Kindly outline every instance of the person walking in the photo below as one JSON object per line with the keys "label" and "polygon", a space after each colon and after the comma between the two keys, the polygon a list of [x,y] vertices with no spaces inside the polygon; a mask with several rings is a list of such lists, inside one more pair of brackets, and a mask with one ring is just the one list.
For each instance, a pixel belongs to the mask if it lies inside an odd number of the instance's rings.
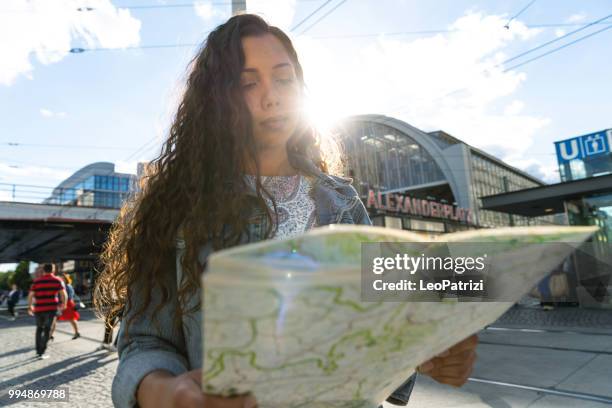
{"label": "person walking", "polygon": [[115,316],[105,318],[105,326],[104,337],[101,345],[96,348],[96,351],[105,350],[112,352],[117,351],[117,346],[118,336],[115,337],[115,341],[113,343],[113,332],[119,321],[119,317]]}
{"label": "person walking", "polygon": [[36,352],[39,359],[43,359],[48,358],[48,354],[45,354],[50,334],[51,328],[59,312],[63,311],[66,307],[67,301],[67,295],[62,280],[55,275],[55,267],[51,264],[45,264],[43,267],[43,275],[35,279],[31,286],[28,296],[28,315],[36,317],[36,336],[35,340],[36,348]]}
{"label": "person walking", "polygon": [[[76,310],[75,293],[74,289],[72,285],[72,281],[71,277],[67,274],[63,274],[62,277],[64,281],[66,293],[67,293],[67,300],[66,307],[61,315],[57,320],[62,321],[69,321],[72,326],[74,333],[72,339],[74,340],[80,337],[77,321],[80,319],[80,313]],[[50,337],[53,338],[53,334],[55,330],[56,325],[54,323],[51,333]]]}
{"label": "person walking", "polygon": [[15,320],[17,316],[17,312],[14,309],[19,300],[20,294],[19,290],[16,284],[12,284],[12,289],[9,293],[8,295],[7,302],[8,311],[10,315],[10,320]]}

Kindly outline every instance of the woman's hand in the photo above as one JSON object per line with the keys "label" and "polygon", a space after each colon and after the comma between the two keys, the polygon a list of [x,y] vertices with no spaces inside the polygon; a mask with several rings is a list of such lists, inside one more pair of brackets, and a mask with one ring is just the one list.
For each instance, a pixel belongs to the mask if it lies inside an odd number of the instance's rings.
{"label": "woman's hand", "polygon": [[144,377],[137,391],[137,397],[140,408],[155,408],[159,407],[178,408],[255,408],[257,405],[254,397],[250,395],[233,397],[222,397],[209,395],[202,392],[201,383],[202,374],[200,369],[196,369],[175,377],[170,372],[159,370],[151,373]]}
{"label": "woman's hand", "polygon": [[256,408],[257,404],[253,396],[251,395],[231,397],[221,397],[204,394],[204,404],[205,408]]}
{"label": "woman's hand", "polygon": [[478,343],[478,339],[477,335],[472,335],[434,358],[420,365],[417,369],[418,372],[428,375],[440,383],[451,385],[457,387],[462,386],[467,380],[472,371],[473,366],[476,356],[475,350]]}

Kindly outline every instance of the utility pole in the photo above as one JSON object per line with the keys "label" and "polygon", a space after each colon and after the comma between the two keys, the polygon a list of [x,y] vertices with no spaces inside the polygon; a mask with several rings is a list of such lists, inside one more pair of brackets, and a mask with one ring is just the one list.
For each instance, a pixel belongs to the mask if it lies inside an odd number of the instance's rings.
{"label": "utility pole", "polygon": [[246,0],[232,0],[232,14],[233,16],[241,13],[246,12]]}

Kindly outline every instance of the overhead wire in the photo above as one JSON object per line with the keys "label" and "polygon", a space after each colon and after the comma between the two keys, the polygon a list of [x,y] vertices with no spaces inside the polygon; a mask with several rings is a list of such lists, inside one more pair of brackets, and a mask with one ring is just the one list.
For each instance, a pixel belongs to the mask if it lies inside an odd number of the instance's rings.
{"label": "overhead wire", "polygon": [[[504,72],[526,64],[565,48],[612,28],[612,25],[609,26],[585,36],[579,38],[571,42],[529,60],[506,69]],[[559,38],[536,47],[509,59],[503,62],[505,63],[519,58],[578,32],[597,24],[606,24],[601,22],[611,16],[610,15],[591,23],[590,23]],[[201,45],[197,43],[189,43],[187,44],[164,44],[127,47],[123,49],[144,49],[167,48],[194,46]],[[398,35],[427,34],[448,32],[452,30],[424,30],[420,31],[388,33],[384,33],[381,35]],[[143,9],[148,8],[181,7],[193,7],[195,3],[188,4],[168,5],[132,6],[116,6],[120,8],[138,8]],[[343,4],[347,0],[342,0],[326,13],[301,32],[300,35],[305,33],[325,18]],[[352,38],[370,36],[377,36],[382,34],[357,34],[355,35],[321,36],[317,38]],[[331,1],[329,0],[294,27],[292,31],[299,27]],[[529,27],[543,27],[570,26],[578,24],[534,24]],[[128,160],[151,143],[158,139],[154,138],[139,148],[126,159]],[[508,21],[508,24],[522,13],[536,1],[531,2]],[[85,51],[113,50],[110,48],[93,48],[91,49],[81,49]],[[126,148],[91,146],[91,148],[99,148],[126,149]],[[213,5],[230,4],[232,2],[214,2]],[[65,146],[75,148],[89,148],[84,146]],[[313,0],[297,0],[300,1],[315,1]],[[59,146],[44,146],[47,147],[61,147]]]}
{"label": "overhead wire", "polygon": [[[455,32],[459,30],[421,30],[411,31],[389,32],[370,33],[360,34],[328,35],[320,35],[310,37],[316,39],[336,39],[340,40],[347,39],[386,36],[418,35],[427,34],[439,34]],[[159,44],[132,46],[117,48],[103,47],[89,48],[75,47],[70,49],[68,52],[76,54],[92,51],[117,51],[145,49],[163,49],[201,46],[201,43],[176,43],[172,44]],[[528,25],[527,28],[550,27],[556,27],[575,26],[581,24],[554,24],[538,24]],[[590,23],[590,25],[612,25],[612,22],[608,23],[601,22],[597,23]],[[550,43],[558,41],[560,39],[554,39]],[[563,36],[568,37],[569,33]],[[205,35],[209,33],[206,31]]]}
{"label": "overhead wire", "polygon": [[148,141],[131,154],[126,158],[125,157],[124,161],[128,161],[138,154],[141,154],[148,151],[152,148],[156,147],[155,141],[156,142],[160,141],[158,137],[154,137]]}
{"label": "overhead wire", "polygon": [[[143,10],[168,9],[193,8],[199,4],[199,2],[195,2],[168,4],[155,4],[133,5],[114,5],[115,8],[120,9]],[[31,12],[33,9],[27,9],[0,9],[0,13],[10,13]],[[75,8],[76,11],[83,12],[92,12],[97,10],[96,7],[85,5]],[[233,5],[232,1],[215,1],[208,3],[212,6]],[[320,0],[295,0],[296,2],[301,3],[314,2]]]}
{"label": "overhead wire", "polygon": [[342,0],[326,13],[313,23],[301,32],[300,35],[304,34],[321,21],[334,11],[348,0]]}
{"label": "overhead wire", "polygon": [[[154,9],[177,8],[185,8],[198,6],[199,2],[192,2],[190,3],[166,4],[132,5],[116,5],[115,8],[128,9]],[[212,6],[227,5],[231,5],[234,3],[231,1],[213,1],[207,4]],[[320,0],[294,0],[299,3],[315,2]]]}
{"label": "overhead wire", "polygon": [[17,147],[21,146],[28,147],[54,148],[65,148],[88,149],[94,149],[123,150],[130,150],[134,148],[132,147],[104,146],[78,145],[64,145],[42,144],[25,143],[17,142],[0,142],[0,145],[5,145],[13,147]]}
{"label": "overhead wire", "polygon": [[315,14],[323,8],[333,0],[327,0],[321,5],[312,12],[298,23],[293,27],[289,30],[292,31],[292,32],[298,28]]}
{"label": "overhead wire", "polygon": [[608,30],[612,28],[612,24],[608,26],[596,31],[581,37],[575,40],[553,49],[543,54],[537,56],[528,60],[512,66],[506,69],[502,72],[506,72],[524,65],[549,55],[553,53],[582,41],[593,36]]}
{"label": "overhead wire", "polygon": [[[531,59],[507,68],[503,72],[507,72],[512,69],[522,66],[577,43],[588,38],[612,28],[612,23],[602,29],[585,36],[579,38],[547,52]],[[549,41],[544,44],[539,45],[521,53],[514,57],[508,59],[494,66],[495,68],[501,66],[507,62],[515,60],[520,57],[528,54],[536,50],[540,49],[544,46],[549,45],[561,39],[561,38]],[[579,29],[573,31],[564,36],[564,38],[568,36],[576,33],[612,17],[612,15],[609,15],[596,20],[583,26]],[[441,96],[434,98],[433,101],[439,100],[460,92],[469,90],[469,87],[462,87],[447,93]],[[403,105],[388,112],[402,112],[407,105]],[[483,71],[483,73],[487,73],[487,71]]]}
{"label": "overhead wire", "polygon": [[[448,29],[433,29],[429,30],[400,31],[394,32],[381,32],[375,33],[353,34],[329,35],[320,35],[312,36],[309,38],[318,39],[344,39],[361,38],[385,36],[421,35],[424,34],[440,34],[457,32],[460,30],[454,29],[452,30]],[[567,27],[581,26],[584,24],[574,23],[548,23],[544,24],[525,24],[527,28],[544,28]],[[597,23],[592,23],[592,25],[608,25],[612,23],[599,22]]]}
{"label": "overhead wire", "polygon": [[495,66],[498,67],[507,63],[515,60],[524,56],[547,46],[554,43],[562,40],[570,36],[586,29],[592,26],[612,17],[612,13],[606,16],[590,23],[584,25],[577,29],[570,32],[559,37],[532,48],[513,57],[505,60]]}
{"label": "overhead wire", "polygon": [[[157,44],[147,45],[131,46],[119,48],[100,47],[94,48],[74,47],[69,50],[70,53],[77,54],[89,51],[106,51],[119,50],[142,49],[159,49],[168,48],[189,47],[193,47],[201,45],[200,43],[176,43],[174,44]],[[334,0],[326,0],[326,1],[298,23],[294,27],[289,30],[292,32],[306,22],[327,5]],[[342,0],[313,23],[301,32],[300,35],[304,34],[305,32],[309,30],[347,1],[348,0]]]}
{"label": "overhead wire", "polygon": [[536,0],[532,0],[531,2],[524,7],[517,13],[511,17],[505,25],[504,27],[508,29],[509,29],[509,25],[512,21],[518,17],[536,2]]}

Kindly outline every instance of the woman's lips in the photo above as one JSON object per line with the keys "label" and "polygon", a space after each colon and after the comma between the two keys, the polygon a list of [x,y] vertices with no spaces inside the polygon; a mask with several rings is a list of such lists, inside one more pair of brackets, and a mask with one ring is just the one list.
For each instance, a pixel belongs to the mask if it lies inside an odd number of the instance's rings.
{"label": "woman's lips", "polygon": [[285,126],[288,120],[288,116],[275,116],[277,117],[272,117],[264,120],[259,123],[265,128],[272,130],[282,130]]}

